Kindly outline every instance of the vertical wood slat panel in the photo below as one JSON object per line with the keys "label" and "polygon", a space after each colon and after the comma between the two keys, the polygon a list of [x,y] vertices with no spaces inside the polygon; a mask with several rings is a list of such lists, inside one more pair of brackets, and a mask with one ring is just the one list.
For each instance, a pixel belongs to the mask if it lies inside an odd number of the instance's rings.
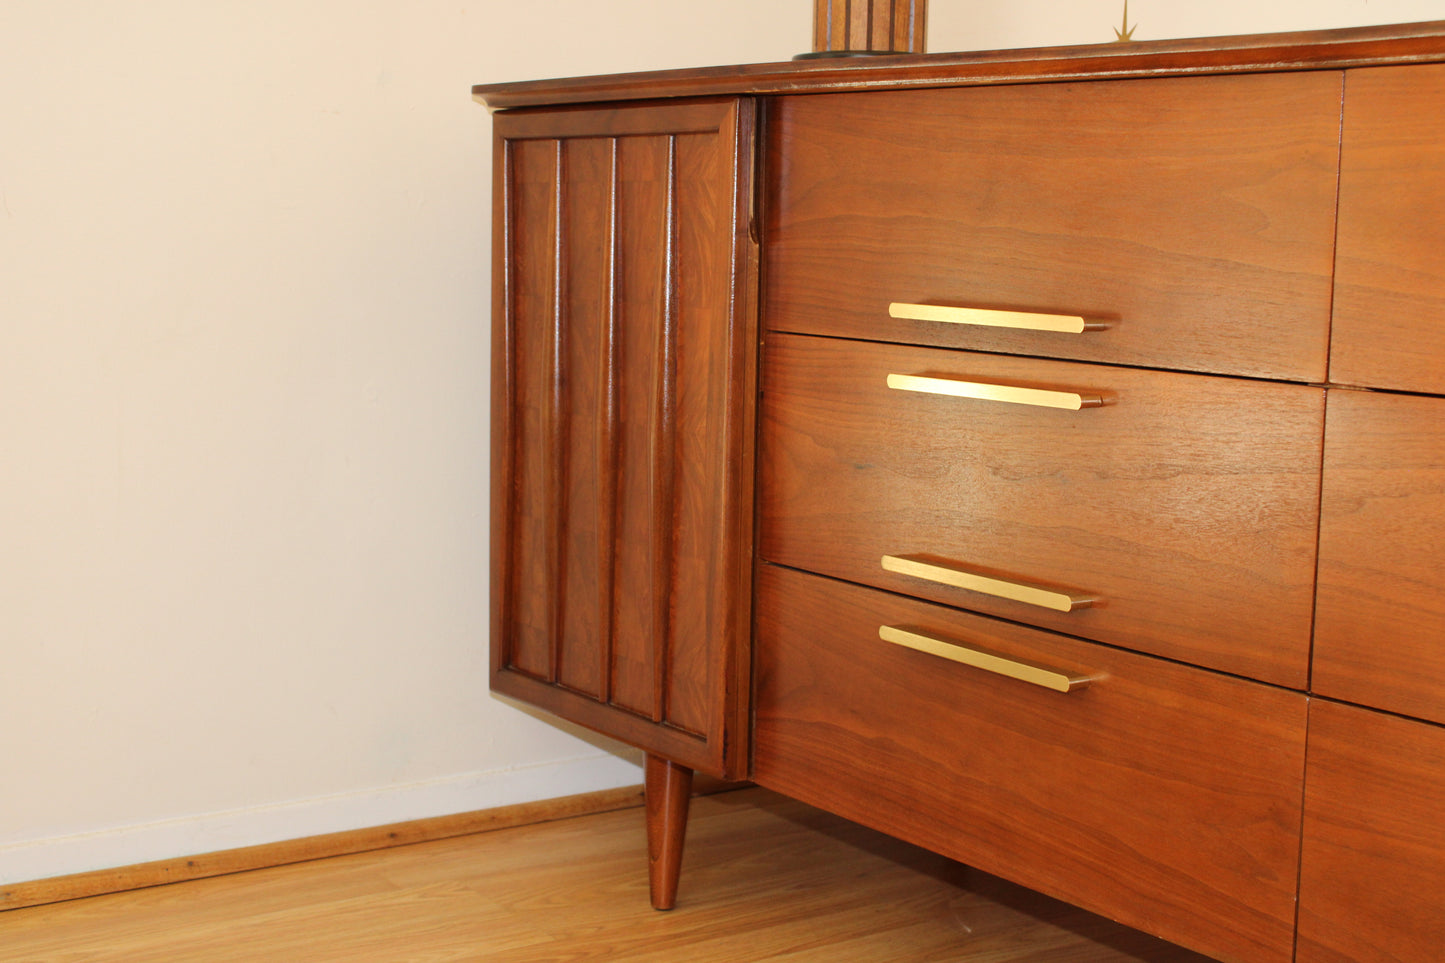
{"label": "vertical wood slat panel", "polygon": [[513,222],[516,210],[513,143],[497,137],[494,143],[493,172],[493,269],[491,361],[491,446],[490,519],[492,543],[490,561],[490,597],[491,669],[494,675],[513,663],[516,588],[516,570],[510,561],[515,553],[515,531],[516,501],[512,479],[516,477],[516,407],[514,279],[515,267]]}
{"label": "vertical wood slat panel", "polygon": [[849,8],[851,0],[828,0],[829,6],[829,24],[828,45],[826,49],[835,50],[847,49],[848,42]]}
{"label": "vertical wood slat panel", "polygon": [[848,9],[845,49],[872,49],[870,45],[872,10],[874,0],[849,0]]}
{"label": "vertical wood slat panel", "polygon": [[611,683],[613,703],[651,719],[661,711],[656,699],[657,650],[653,640],[659,619],[652,592],[658,578],[656,548],[663,522],[656,515],[654,459],[658,426],[657,388],[662,361],[658,351],[658,326],[665,313],[665,270],[663,259],[666,249],[667,136],[638,136],[619,141],[619,250],[623,252],[618,277],[617,319],[619,335],[617,572],[621,590],[615,593],[616,623]]}
{"label": "vertical wood slat panel", "polygon": [[568,330],[566,323],[566,239],[568,235],[566,183],[567,139],[560,138],[555,141],[552,210],[552,282],[550,304],[550,336],[548,342],[548,409],[545,416],[547,458],[543,498],[546,506],[546,584],[552,591],[547,617],[548,680],[558,679],[561,647],[559,640],[567,598],[566,564],[569,542],[564,536],[568,513],[567,460],[566,443],[570,416],[564,368]]}
{"label": "vertical wood slat panel", "polygon": [[610,232],[612,148],[610,138],[575,138],[567,140],[561,196],[564,201],[560,245],[560,348],[559,397],[567,414],[563,426],[558,538],[562,552],[562,595],[558,601],[559,618],[557,682],[575,690],[602,699],[604,686],[596,653],[602,648],[611,608],[609,545],[611,506],[606,483],[609,437],[607,390],[611,352],[607,344],[610,292],[608,236]]}
{"label": "vertical wood slat panel", "polygon": [[891,49],[923,54],[926,50],[926,26],[927,0],[910,0],[906,14],[895,18],[894,42]]}
{"label": "vertical wood slat panel", "polygon": [[898,3],[889,2],[872,6],[870,10],[869,32],[867,36],[867,46],[869,50],[884,51],[893,49],[892,43],[895,32],[894,24],[898,14]]}
{"label": "vertical wood slat panel", "polygon": [[513,188],[511,278],[513,289],[510,301],[513,322],[514,434],[512,441],[513,478],[509,480],[511,507],[510,649],[508,663],[520,672],[551,681],[554,599],[536,587],[555,585],[555,548],[552,498],[547,480],[553,478],[553,354],[556,277],[556,171],[558,140],[516,142],[511,147]]}
{"label": "vertical wood slat panel", "polygon": [[674,542],[677,527],[675,498],[678,454],[676,412],[677,352],[677,135],[666,137],[666,164],[661,263],[662,312],[656,326],[657,342],[653,390],[654,424],[649,461],[652,480],[652,566],[651,598],[653,610],[653,627],[651,635],[653,684],[652,721],[661,722],[666,716],[666,687],[673,636],[672,613],[675,587]]}
{"label": "vertical wood slat panel", "polygon": [[617,541],[619,509],[618,483],[620,431],[619,384],[620,373],[619,288],[620,257],[619,206],[620,200],[619,139],[613,136],[609,142],[607,253],[607,291],[605,352],[599,354],[605,396],[599,501],[599,610],[604,613],[600,630],[601,637],[597,655],[597,671],[600,684],[599,700],[609,704],[613,697],[612,671],[617,626],[616,595],[618,580],[618,562]]}
{"label": "vertical wood slat panel", "polygon": [[715,270],[719,239],[731,236],[728,186],[713,136],[686,134],[676,137],[675,325],[688,336],[679,339],[676,355],[676,474],[672,515],[677,538],[673,555],[673,595],[689,602],[674,607],[665,678],[667,724],[688,732],[706,731],[710,680],[708,660],[710,641],[724,636],[726,631],[719,594],[712,588],[720,552],[729,540],[719,528],[719,506],[726,504],[729,473],[725,422],[728,361],[728,276]]}
{"label": "vertical wood slat panel", "polygon": [[925,48],[925,37],[927,0],[815,0],[813,50],[819,52],[923,53]]}

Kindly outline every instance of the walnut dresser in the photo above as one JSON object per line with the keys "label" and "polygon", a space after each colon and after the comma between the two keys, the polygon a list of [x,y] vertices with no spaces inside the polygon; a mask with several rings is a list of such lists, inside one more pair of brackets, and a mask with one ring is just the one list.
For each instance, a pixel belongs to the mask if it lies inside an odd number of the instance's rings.
{"label": "walnut dresser", "polygon": [[483,86],[474,94],[494,111],[493,688],[645,749],[654,905],[673,905],[692,771],[758,783],[1226,961],[1439,960],[1445,946],[1445,23],[1293,35],[721,68]]}

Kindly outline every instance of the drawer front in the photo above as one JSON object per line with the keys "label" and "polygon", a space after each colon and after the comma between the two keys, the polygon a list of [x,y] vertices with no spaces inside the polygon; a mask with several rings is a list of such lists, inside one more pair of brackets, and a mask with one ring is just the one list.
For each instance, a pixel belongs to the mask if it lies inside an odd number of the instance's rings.
{"label": "drawer front", "polygon": [[[1292,946],[1307,701],[1302,695],[785,569],[764,565],[759,572],[754,772],[756,782],[1221,959],[1288,961]],[[882,640],[880,628],[890,627],[1068,676],[1093,678],[1087,685],[1065,694]]]}
{"label": "drawer front", "polygon": [[[760,553],[772,561],[1297,688],[1305,685],[1312,613],[1323,405],[1322,389],[1201,376],[775,334],[764,348]],[[917,387],[953,390],[958,383],[1017,387],[1105,403],[1073,410],[908,390]],[[1066,611],[1048,606],[1060,596],[1085,601]],[[1018,584],[1044,590],[1042,598],[1011,591]]]}
{"label": "drawer front", "polygon": [[1331,389],[1328,402],[1321,519],[1318,605],[1312,686],[1315,693],[1445,723],[1445,399]]}
{"label": "drawer front", "polygon": [[1301,878],[1298,963],[1437,963],[1445,943],[1445,734],[1439,727],[1318,700],[1311,707]]}
{"label": "drawer front", "polygon": [[1340,192],[1339,255],[1331,353],[1331,379],[1339,383],[1445,394],[1445,64],[1350,71],[1347,75]]}
{"label": "drawer front", "polygon": [[[780,330],[1319,382],[1325,376],[1337,183],[1341,74],[1324,72],[1269,76],[1182,78],[780,98],[770,120],[765,318]],[[1081,333],[1043,332],[890,317],[893,303],[1079,315],[1106,326]]]}

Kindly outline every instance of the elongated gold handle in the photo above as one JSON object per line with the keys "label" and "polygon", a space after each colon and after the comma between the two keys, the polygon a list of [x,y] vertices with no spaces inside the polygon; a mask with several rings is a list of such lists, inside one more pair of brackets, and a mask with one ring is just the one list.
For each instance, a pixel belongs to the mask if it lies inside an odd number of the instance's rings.
{"label": "elongated gold handle", "polygon": [[1101,600],[1096,594],[1068,590],[1031,583],[1001,579],[984,575],[953,563],[945,563],[916,556],[902,556],[884,555],[881,560],[882,568],[888,571],[1065,613],[1095,605]]}
{"label": "elongated gold handle", "polygon": [[1093,676],[1056,670],[936,638],[913,627],[891,626],[879,627],[879,637],[885,641],[968,665],[988,672],[1060,692],[1070,692],[1084,687],[1094,680]]}
{"label": "elongated gold handle", "polygon": [[889,316],[900,319],[1009,328],[1035,331],[1079,333],[1106,329],[1109,325],[1102,321],[1081,316],[930,305],[894,302],[889,305]]}
{"label": "elongated gold handle", "polygon": [[1075,410],[1102,406],[1105,402],[1101,394],[1011,386],[921,375],[908,375],[892,373],[887,376],[887,386],[892,389],[1041,407]]}

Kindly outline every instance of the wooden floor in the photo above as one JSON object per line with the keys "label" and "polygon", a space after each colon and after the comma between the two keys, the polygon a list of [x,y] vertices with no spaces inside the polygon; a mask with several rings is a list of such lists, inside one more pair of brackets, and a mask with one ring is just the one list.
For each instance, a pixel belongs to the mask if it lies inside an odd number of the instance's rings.
{"label": "wooden floor", "polygon": [[647,907],[645,844],[640,811],[635,809],[0,913],[0,960],[5,963],[278,961],[412,963],[440,961],[656,961],[660,963],[745,963],[764,960],[876,963],[1149,961],[1179,963],[1204,959],[756,788],[695,799],[677,910],[661,914]]}

